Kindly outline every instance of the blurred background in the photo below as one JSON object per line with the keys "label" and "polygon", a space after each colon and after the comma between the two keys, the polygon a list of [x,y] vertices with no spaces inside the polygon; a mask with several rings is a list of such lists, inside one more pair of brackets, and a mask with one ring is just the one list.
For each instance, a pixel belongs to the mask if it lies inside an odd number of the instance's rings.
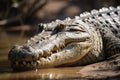
{"label": "blurred background", "polygon": [[[74,18],[75,15],[79,15],[81,13],[85,11],[89,11],[93,9],[98,9],[102,7],[116,6],[120,4],[120,0],[0,0],[0,62],[3,62],[6,58],[7,60],[7,54],[11,47],[15,44],[22,44],[28,39],[32,36],[33,36],[38,33],[38,26],[36,26],[40,23],[44,23],[49,22],[56,19],[64,19],[69,16],[69,17]],[[0,64],[1,67],[4,64]]]}
{"label": "blurred background", "polygon": [[[0,0],[0,77],[2,80],[7,78],[9,80],[10,78],[19,78],[21,79],[25,77],[24,73],[22,73],[22,75],[16,73],[12,73],[12,68],[11,70],[10,64],[7,57],[9,50],[11,49],[13,45],[18,44],[20,45],[27,41],[31,37],[38,33],[39,33],[38,28],[38,24],[41,23],[47,23],[53,21],[57,19],[61,19],[62,20],[68,17],[74,18],[74,16],[79,16],[79,14],[85,11],[89,11],[93,9],[98,9],[102,7],[106,7],[113,6],[115,7],[119,5],[120,4],[120,0]],[[61,74],[65,76],[66,76],[65,74],[68,74],[70,77],[72,72],[74,77],[77,75],[73,73],[79,70],[79,67],[76,71],[76,68],[70,68],[72,69],[64,70],[62,72],[66,72],[63,74],[64,73],[60,73],[61,76]],[[36,74],[34,71],[30,73],[28,71],[29,77],[26,78],[33,76],[33,73]],[[43,70],[46,74],[50,73],[51,76],[51,72],[47,71],[46,72]],[[58,71],[57,69],[57,72],[55,72],[53,70],[49,70],[54,72],[53,73],[58,73]],[[44,75],[44,72],[43,74],[40,75]],[[60,71],[59,72],[61,72],[61,69]],[[18,80],[20,79],[16,79]]]}

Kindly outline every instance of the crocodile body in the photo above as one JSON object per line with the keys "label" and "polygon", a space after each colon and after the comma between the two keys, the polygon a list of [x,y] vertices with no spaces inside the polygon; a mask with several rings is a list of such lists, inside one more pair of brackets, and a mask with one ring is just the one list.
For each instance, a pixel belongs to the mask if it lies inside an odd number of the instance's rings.
{"label": "crocodile body", "polygon": [[116,7],[118,8],[111,7],[107,8],[103,8],[99,10],[93,10],[89,13],[90,12],[85,12],[79,16],[77,16],[73,19],[69,18],[67,18],[64,20],[57,20],[50,23],[42,24],[42,23],[39,25],[42,32],[35,36],[29,40],[24,44],[20,46],[17,45],[13,47],[10,51],[8,55],[8,58],[11,62],[13,69],[20,68],[45,68],[49,67],[66,66],[77,66],[84,65],[97,62],[105,59],[115,54],[120,53],[120,6]]}

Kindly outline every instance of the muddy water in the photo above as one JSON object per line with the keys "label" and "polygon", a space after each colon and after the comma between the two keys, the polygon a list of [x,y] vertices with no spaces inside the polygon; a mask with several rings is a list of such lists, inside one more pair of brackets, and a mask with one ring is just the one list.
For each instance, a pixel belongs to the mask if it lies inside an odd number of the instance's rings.
{"label": "muddy water", "polygon": [[1,38],[0,36],[0,80],[12,80],[16,79],[14,80],[18,79],[17,80],[21,79],[19,80],[24,79],[31,79],[29,80],[34,79],[32,80],[39,79],[80,79],[81,77],[80,78],[81,74],[80,75],[79,70],[82,68],[78,67],[73,67],[57,68],[41,69],[39,69],[21,72],[13,72],[11,67],[10,66],[10,62],[8,60],[7,56],[9,51],[13,44],[20,44],[25,43],[23,42],[27,40],[27,38],[9,37],[5,38],[7,37],[2,36]]}

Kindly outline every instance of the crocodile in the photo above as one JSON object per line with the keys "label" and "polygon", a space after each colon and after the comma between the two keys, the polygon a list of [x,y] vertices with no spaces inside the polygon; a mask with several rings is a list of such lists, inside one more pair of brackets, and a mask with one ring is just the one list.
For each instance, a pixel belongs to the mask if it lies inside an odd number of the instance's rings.
{"label": "crocodile", "polygon": [[75,16],[75,18],[71,19],[69,17],[63,20],[58,19],[49,23],[40,23],[39,26],[39,34],[38,34],[31,38],[22,45],[16,45],[12,47],[8,54],[8,58],[11,63],[11,67],[15,70],[18,69],[22,69],[45,68],[69,66],[81,66],[90,64],[102,61],[116,54],[120,54],[120,6],[114,7],[112,7],[112,6],[108,8],[104,7],[98,10],[94,9],[89,12],[85,12],[80,14],[80,16]]}

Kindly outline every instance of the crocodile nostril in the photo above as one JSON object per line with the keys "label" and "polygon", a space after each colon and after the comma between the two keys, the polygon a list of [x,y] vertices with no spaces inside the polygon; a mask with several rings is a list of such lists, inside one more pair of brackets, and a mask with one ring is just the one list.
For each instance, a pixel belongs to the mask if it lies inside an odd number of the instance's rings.
{"label": "crocodile nostril", "polygon": [[30,47],[28,46],[23,46],[22,49],[26,49],[24,50],[30,51]]}

